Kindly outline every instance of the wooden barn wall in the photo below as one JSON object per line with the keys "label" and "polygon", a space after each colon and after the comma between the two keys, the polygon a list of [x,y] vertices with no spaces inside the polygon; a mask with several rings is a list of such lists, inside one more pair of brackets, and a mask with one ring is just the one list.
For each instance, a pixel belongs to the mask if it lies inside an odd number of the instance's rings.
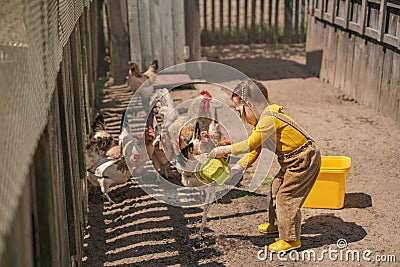
{"label": "wooden barn wall", "polygon": [[[185,11],[184,6],[185,4],[183,0],[158,1],[138,0],[130,0],[127,2],[129,33],[130,55],[130,60],[136,63],[143,69],[150,65],[154,59],[158,60],[160,69],[184,62],[185,36]],[[127,72],[127,65],[129,58],[126,62],[125,72]],[[111,25],[111,31],[116,31]]]}
{"label": "wooden barn wall", "polygon": [[[375,11],[371,9],[363,11],[363,5],[359,5],[358,17],[352,16],[335,22],[335,18],[326,13],[321,12],[317,7],[309,14],[306,45],[307,59],[307,68],[326,82],[338,88],[342,89],[357,102],[368,106],[400,122],[400,12],[390,8],[383,19],[384,9],[374,2],[367,7],[375,7]],[[349,1],[338,1],[344,3]]]}

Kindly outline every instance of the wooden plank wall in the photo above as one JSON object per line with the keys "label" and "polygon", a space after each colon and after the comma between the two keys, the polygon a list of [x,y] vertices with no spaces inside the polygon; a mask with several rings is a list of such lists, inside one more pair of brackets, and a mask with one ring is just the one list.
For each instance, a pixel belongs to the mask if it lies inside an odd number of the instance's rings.
{"label": "wooden plank wall", "polygon": [[[159,68],[162,69],[185,61],[184,48],[186,44],[185,39],[185,19],[184,6],[185,4],[183,0],[160,1],[136,0],[132,0],[127,2],[128,21],[130,50],[130,59],[126,59],[126,64],[129,60],[138,64],[144,70],[151,64],[153,60],[157,59],[159,63]],[[111,31],[115,30],[111,27]]]}
{"label": "wooden plank wall", "polygon": [[[367,0],[363,1],[351,0],[342,0],[330,12],[320,12],[319,7],[315,5],[309,16],[306,50],[307,54],[307,67],[325,81],[338,88],[342,89],[357,102],[370,106],[386,115],[400,121],[400,3],[395,5],[394,1],[378,0]],[[321,57],[318,59],[313,58],[317,53]],[[318,60],[322,61],[318,70]],[[342,11],[337,9],[342,7]]]}

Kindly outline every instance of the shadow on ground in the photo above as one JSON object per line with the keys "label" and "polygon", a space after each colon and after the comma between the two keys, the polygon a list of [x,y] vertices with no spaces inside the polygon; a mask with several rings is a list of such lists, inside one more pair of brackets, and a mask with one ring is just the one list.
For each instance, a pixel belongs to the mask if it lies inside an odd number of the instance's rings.
{"label": "shadow on ground", "polygon": [[370,195],[363,193],[358,192],[354,193],[346,193],[345,195],[344,204],[344,208],[365,208],[372,207],[372,199]]}
{"label": "shadow on ground", "polygon": [[[353,222],[345,222],[340,218],[330,214],[326,215],[320,215],[311,217],[305,220],[302,226],[302,247],[297,251],[301,251],[309,249],[318,248],[327,245],[334,245],[333,249],[336,249],[337,240],[345,238],[348,244],[362,240],[367,234],[365,230],[360,226]],[[222,235],[221,237],[226,239],[247,240],[251,242],[258,247],[264,247],[264,246],[274,242],[277,237],[278,239],[278,234],[260,235],[253,236],[249,235],[242,235]]]}
{"label": "shadow on ground", "polygon": [[252,59],[234,59],[217,61],[235,68],[244,73],[251,73],[253,78],[264,81],[269,80],[277,80],[291,78],[306,78],[313,77],[313,74],[306,69],[305,65],[300,64],[294,61],[277,58],[256,58]]}

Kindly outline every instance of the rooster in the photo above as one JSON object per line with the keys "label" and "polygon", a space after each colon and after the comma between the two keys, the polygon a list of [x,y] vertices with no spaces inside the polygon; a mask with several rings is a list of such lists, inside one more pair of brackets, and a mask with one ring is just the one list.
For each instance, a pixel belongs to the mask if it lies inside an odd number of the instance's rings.
{"label": "rooster", "polygon": [[[200,96],[191,100],[192,102],[188,108],[186,113],[180,114],[177,110],[171,111],[175,113],[169,113],[164,122],[164,128],[169,133],[168,140],[179,140],[179,137],[182,137],[185,142],[189,143],[193,138],[194,131],[197,123],[200,130],[198,133],[198,135],[203,131],[208,131],[209,125],[211,122],[209,109],[212,98],[211,94],[207,91],[204,90],[200,92]],[[180,151],[176,151],[176,156]]]}

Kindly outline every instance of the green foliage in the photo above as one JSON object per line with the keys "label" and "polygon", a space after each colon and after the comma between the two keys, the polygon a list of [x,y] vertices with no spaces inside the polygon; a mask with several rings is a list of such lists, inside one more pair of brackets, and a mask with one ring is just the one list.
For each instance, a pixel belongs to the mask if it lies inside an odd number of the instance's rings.
{"label": "green foliage", "polygon": [[[265,24],[254,24],[254,31],[249,24],[247,29],[243,26],[239,27],[239,29],[233,24],[230,33],[228,27],[224,27],[222,37],[221,39],[220,28],[216,28],[213,33],[209,27],[207,30],[203,28],[201,31],[201,39],[202,45],[219,44],[246,43],[269,43],[284,42],[284,27],[282,26],[275,27],[275,26],[270,27]],[[293,29],[292,40],[304,39],[306,37],[300,35],[296,36],[296,34]]]}
{"label": "green foliage", "polygon": [[262,186],[271,187],[273,179],[272,177],[266,177],[262,184]]}

